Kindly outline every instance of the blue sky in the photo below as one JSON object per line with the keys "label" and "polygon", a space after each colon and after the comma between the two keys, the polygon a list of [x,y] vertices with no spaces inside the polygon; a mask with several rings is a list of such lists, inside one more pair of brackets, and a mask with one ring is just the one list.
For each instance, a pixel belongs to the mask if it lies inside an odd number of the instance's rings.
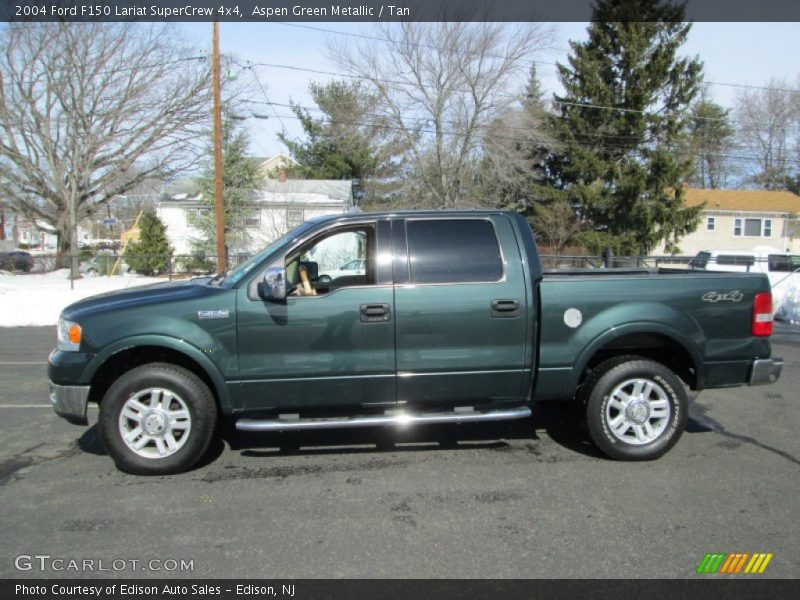
{"label": "blue sky", "polygon": [[[800,23],[695,23],[683,48],[683,55],[699,55],[704,62],[705,80],[720,83],[754,85],[767,85],[771,78],[786,79],[792,85],[800,84]],[[327,71],[338,71],[325,57],[324,50],[327,39],[341,36],[274,22],[262,23],[221,23],[220,28],[220,50],[252,63],[271,63]],[[305,105],[311,104],[308,92],[308,81],[326,81],[333,77],[279,68],[259,67],[238,73],[244,84],[253,84],[255,101],[264,101],[265,97],[252,78],[255,74],[264,86],[269,101],[288,105],[290,100]],[[274,108],[281,118],[277,118],[271,107],[264,106],[257,109],[270,116],[269,120],[248,119],[247,124],[251,132],[253,155],[269,156],[284,149],[275,135],[284,128],[291,136],[299,136],[301,132],[297,120],[286,116],[291,114],[288,108]],[[557,23],[554,49],[539,56],[539,60],[564,62],[568,53],[570,39],[585,39],[586,23]],[[183,23],[178,26],[201,48],[210,48],[211,23]],[[309,25],[343,32],[369,34],[371,25],[364,23],[313,23]],[[710,89],[713,99],[726,107],[732,106],[738,88],[724,85],[712,85]],[[545,65],[539,67],[539,75],[546,91],[551,93],[559,89],[554,67]]]}

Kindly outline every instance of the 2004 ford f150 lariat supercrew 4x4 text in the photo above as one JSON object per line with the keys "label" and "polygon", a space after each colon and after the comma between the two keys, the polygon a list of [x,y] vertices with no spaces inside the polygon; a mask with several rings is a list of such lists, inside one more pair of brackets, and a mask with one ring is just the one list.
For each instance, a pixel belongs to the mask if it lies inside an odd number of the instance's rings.
{"label": "2004 ford f150 lariat supercrew 4x4 text", "polygon": [[[533,234],[524,218],[510,212],[478,211],[367,213],[321,217],[307,221],[234,270],[216,277],[148,286],[93,297],[68,306],[59,320],[57,346],[49,358],[50,396],[57,414],[75,423],[87,424],[87,402],[99,403],[99,428],[103,443],[120,469],[139,474],[175,473],[191,468],[207,449],[221,417],[233,418],[239,431],[269,431],[491,421],[529,417],[536,400],[574,399],[584,404],[589,433],[597,446],[610,457],[631,460],[655,459],[669,450],[681,436],[687,419],[687,390],[775,382],[783,363],[771,356],[772,318],[770,284],[764,274],[671,270],[614,270],[542,272]],[[337,277],[335,267],[353,259],[364,260],[364,273]],[[323,268],[334,275],[319,277]]]}

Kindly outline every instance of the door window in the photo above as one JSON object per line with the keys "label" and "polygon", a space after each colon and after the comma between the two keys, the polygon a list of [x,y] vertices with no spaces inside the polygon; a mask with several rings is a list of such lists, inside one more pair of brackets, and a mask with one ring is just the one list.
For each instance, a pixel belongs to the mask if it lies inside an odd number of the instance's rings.
{"label": "door window", "polygon": [[[360,226],[354,228],[342,229],[327,233],[310,241],[298,250],[287,257],[286,264],[287,282],[293,290],[291,295],[304,296],[313,296],[325,294],[335,289],[345,287],[370,285],[375,283],[374,255],[375,241],[374,229],[370,226]],[[360,265],[359,269],[350,265]]]}
{"label": "door window", "polygon": [[491,222],[483,219],[464,219],[440,220],[407,220],[407,235],[409,250],[411,283],[451,283],[496,282],[503,278],[503,261],[496,235]]}

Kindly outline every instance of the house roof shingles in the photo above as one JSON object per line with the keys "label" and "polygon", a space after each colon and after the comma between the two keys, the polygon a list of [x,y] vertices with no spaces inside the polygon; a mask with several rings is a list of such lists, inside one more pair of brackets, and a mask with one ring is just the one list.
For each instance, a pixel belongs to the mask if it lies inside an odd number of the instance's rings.
{"label": "house roof shingles", "polygon": [[735,211],[740,212],[765,212],[800,213],[800,196],[788,191],[744,190],[729,190],[688,188],[686,191],[685,206],[697,206],[705,203],[705,210]]}
{"label": "house roof shingles", "polygon": [[[315,204],[326,200],[330,203],[348,205],[351,201],[353,180],[297,179],[289,179],[283,182],[273,179],[264,179],[260,192],[256,198],[256,202],[287,204]],[[170,203],[196,203],[202,201],[202,195],[199,190],[193,193],[189,191],[177,192],[179,188],[173,188],[174,192],[166,195],[159,200],[159,204]]]}
{"label": "house roof shingles", "polygon": [[291,194],[295,195],[314,194],[321,194],[342,202],[348,201],[352,193],[352,180],[306,179],[287,179],[284,183],[278,180],[270,179],[265,181],[261,191],[271,195],[280,194]]}

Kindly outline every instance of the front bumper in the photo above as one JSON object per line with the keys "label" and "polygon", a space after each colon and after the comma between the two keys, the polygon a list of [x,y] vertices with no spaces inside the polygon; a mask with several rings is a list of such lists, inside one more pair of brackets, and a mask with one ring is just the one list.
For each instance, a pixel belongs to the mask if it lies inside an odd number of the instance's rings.
{"label": "front bumper", "polygon": [[88,420],[86,414],[90,386],[62,386],[50,382],[50,399],[54,410],[57,415],[65,419],[71,423],[79,425],[88,425]]}
{"label": "front bumper", "polygon": [[783,360],[779,358],[770,358],[768,359],[756,359],[753,363],[748,383],[752,386],[756,385],[771,384],[778,380],[782,370]]}

